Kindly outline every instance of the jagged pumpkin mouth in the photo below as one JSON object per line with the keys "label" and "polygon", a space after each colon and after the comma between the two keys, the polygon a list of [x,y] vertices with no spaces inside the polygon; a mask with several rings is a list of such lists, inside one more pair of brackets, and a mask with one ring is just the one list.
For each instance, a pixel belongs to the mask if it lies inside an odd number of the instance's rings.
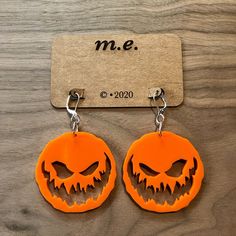
{"label": "jagged pumpkin mouth", "polygon": [[[145,203],[152,200],[159,205],[165,205],[163,204],[173,205],[181,198],[189,195],[193,184],[194,178],[197,168],[197,161],[194,157],[194,167],[189,170],[189,175],[184,177],[185,181],[181,183],[176,178],[175,185],[171,187],[168,183],[164,182],[160,182],[158,187],[151,185],[147,186],[147,180],[148,176],[154,176],[160,174],[152,170],[146,166],[140,163],[140,171],[144,171],[147,177],[140,181],[140,173],[133,174],[133,167],[132,158],[131,156],[128,166],[128,173],[133,189],[137,191],[139,195]],[[182,170],[184,165],[183,160],[180,160],[175,162],[171,169],[168,174],[173,177],[183,175]],[[174,168],[178,165],[176,164],[180,165],[176,169]]]}
{"label": "jagged pumpkin mouth", "polygon": [[[67,203],[68,206],[87,204],[86,203],[88,199],[92,199],[95,201],[102,195],[103,191],[108,183],[111,170],[111,164],[109,158],[106,153],[104,153],[106,157],[106,167],[105,171],[99,171],[99,177],[93,177],[93,183],[86,186],[87,187],[82,189],[79,181],[72,185],[70,189],[66,189],[64,182],[60,186],[56,186],[55,179],[50,180],[50,172],[45,170],[45,161],[43,161],[42,166],[42,172],[46,180],[47,187],[51,194],[53,198],[58,198]],[[55,178],[61,178],[65,179],[74,174],[66,168],[64,164],[57,162],[53,162],[53,166],[57,172],[58,176]],[[98,167],[98,162],[95,163],[88,167],[87,169],[80,173],[84,175],[84,176],[88,175],[92,175]]]}

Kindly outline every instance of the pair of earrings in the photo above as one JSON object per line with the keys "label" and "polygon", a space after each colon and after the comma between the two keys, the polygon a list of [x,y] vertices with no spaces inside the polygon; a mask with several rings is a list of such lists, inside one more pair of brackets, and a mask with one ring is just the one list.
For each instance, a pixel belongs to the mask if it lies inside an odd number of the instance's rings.
{"label": "pair of earrings", "polygon": [[[123,180],[127,191],[133,200],[142,208],[150,211],[159,212],[172,212],[177,211],[187,206],[199,192],[204,174],[203,165],[198,153],[191,143],[186,139],[170,132],[162,131],[162,125],[164,121],[164,115],[167,105],[164,96],[164,91],[161,89],[156,91],[152,96],[152,101],[156,102],[160,98],[164,104],[162,108],[157,107],[156,117],[155,121],[158,131],[146,134],[134,142],[129,149],[124,161],[123,168]],[[76,95],[77,101],[74,109],[70,109],[69,105],[72,95],[68,95],[66,107],[68,112],[71,116],[71,127],[73,132],[66,133],[49,142],[40,155],[36,168],[36,181],[43,196],[53,207],[64,212],[83,212],[97,208],[106,200],[115,185],[116,173],[116,166],[114,158],[109,148],[103,140],[87,132],[78,132],[78,127],[80,122],[80,118],[76,111],[81,97],[77,92]]]}

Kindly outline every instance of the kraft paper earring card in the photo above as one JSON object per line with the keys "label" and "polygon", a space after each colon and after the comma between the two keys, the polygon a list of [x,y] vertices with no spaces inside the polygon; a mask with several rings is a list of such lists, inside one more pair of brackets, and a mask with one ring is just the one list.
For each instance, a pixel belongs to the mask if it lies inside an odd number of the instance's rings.
{"label": "kraft paper earring card", "polygon": [[51,83],[51,103],[58,108],[65,107],[65,100],[70,90],[75,89],[83,90],[85,99],[81,101],[80,107],[150,107],[150,101],[147,96],[149,90],[160,86],[166,91],[169,106],[177,106],[183,102],[183,85],[181,39],[173,34],[117,34],[89,34],[69,35],[59,36],[55,38],[52,48]]}

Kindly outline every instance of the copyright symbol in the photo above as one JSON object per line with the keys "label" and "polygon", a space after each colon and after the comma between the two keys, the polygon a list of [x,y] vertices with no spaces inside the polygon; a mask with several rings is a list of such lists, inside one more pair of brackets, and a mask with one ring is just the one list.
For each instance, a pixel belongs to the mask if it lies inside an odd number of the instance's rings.
{"label": "copyright symbol", "polygon": [[107,96],[107,92],[105,91],[101,91],[100,94],[101,99],[102,98],[106,98]]}

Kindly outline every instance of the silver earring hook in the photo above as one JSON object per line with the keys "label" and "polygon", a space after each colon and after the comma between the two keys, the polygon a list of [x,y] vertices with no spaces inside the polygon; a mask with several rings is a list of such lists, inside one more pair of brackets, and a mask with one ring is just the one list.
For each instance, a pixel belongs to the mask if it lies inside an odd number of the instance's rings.
{"label": "silver earring hook", "polygon": [[[156,109],[155,116],[156,114],[155,120],[155,124],[159,133],[159,135],[162,135],[162,131],[163,123],[165,119],[165,118],[164,114],[167,107],[167,105],[166,101],[164,97],[165,92],[164,91],[162,88],[157,88],[159,89],[156,89],[152,96],[152,99],[153,101],[156,105]],[[160,108],[157,103],[158,98],[159,99],[161,99],[163,103],[163,106]]]}
{"label": "silver earring hook", "polygon": [[75,109],[71,109],[69,105],[70,104],[70,100],[72,100],[71,97],[73,95],[69,94],[67,98],[66,107],[67,111],[70,116],[70,121],[71,119],[70,125],[73,132],[74,133],[78,131],[78,129],[80,122],[80,118],[77,112],[77,110],[79,103],[80,99],[80,95],[77,93],[74,94],[78,97],[77,98],[76,104],[74,108]]}

